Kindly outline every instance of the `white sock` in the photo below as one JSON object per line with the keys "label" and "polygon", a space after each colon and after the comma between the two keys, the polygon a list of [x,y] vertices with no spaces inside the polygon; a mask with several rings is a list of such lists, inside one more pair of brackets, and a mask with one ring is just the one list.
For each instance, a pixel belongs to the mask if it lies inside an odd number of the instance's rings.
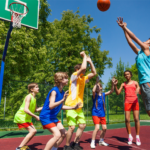
{"label": "white sock", "polygon": [[129,138],[132,138],[132,136],[133,135],[129,134]]}
{"label": "white sock", "polygon": [[100,142],[104,141],[104,139],[102,138],[100,138]]}
{"label": "white sock", "polygon": [[139,135],[136,135],[136,138],[139,138]]}
{"label": "white sock", "polygon": [[57,150],[59,148],[55,147],[51,147],[53,148],[50,150]]}
{"label": "white sock", "polygon": [[93,140],[90,142],[95,144],[95,140]]}

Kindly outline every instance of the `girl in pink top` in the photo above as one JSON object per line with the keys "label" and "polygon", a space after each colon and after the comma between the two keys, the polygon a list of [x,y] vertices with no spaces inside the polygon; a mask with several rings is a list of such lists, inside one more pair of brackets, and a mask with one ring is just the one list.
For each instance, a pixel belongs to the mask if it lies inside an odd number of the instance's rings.
{"label": "girl in pink top", "polygon": [[124,77],[125,77],[127,81],[121,84],[120,88],[118,90],[117,85],[118,81],[116,79],[114,84],[115,86],[115,90],[117,95],[119,95],[124,87],[125,93],[125,100],[124,104],[125,118],[126,128],[129,135],[128,142],[129,145],[133,143],[132,142],[133,138],[131,134],[130,119],[130,112],[132,108],[135,123],[136,135],[136,143],[137,145],[141,145],[140,139],[139,136],[140,127],[139,116],[139,106],[137,94],[139,93],[140,88],[138,82],[136,81],[131,80],[132,74],[132,72],[128,70],[127,69],[124,73]]}

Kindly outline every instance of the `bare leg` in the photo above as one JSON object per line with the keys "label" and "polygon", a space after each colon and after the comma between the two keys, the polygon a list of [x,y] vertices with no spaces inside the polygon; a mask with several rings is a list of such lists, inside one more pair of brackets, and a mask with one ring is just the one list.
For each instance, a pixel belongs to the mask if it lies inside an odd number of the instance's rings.
{"label": "bare leg", "polygon": [[135,123],[136,135],[139,135],[140,129],[139,115],[139,111],[137,110],[132,112],[134,113],[133,114]]}
{"label": "bare leg", "polygon": [[74,143],[78,143],[81,136],[86,126],[86,124],[79,124],[79,126],[77,130],[76,135],[74,141]]}
{"label": "bare leg", "polygon": [[47,143],[44,149],[45,150],[51,150],[52,148],[59,139],[60,139],[61,135],[61,134],[57,127],[52,127],[54,128],[48,129],[53,135],[53,139],[52,137]]}
{"label": "bare leg", "polygon": [[129,134],[131,134],[130,120],[130,111],[125,111],[125,122],[128,135]]}
{"label": "bare leg", "polygon": [[60,123],[58,123],[57,126],[58,130],[60,131],[61,135],[60,139],[55,143],[54,147],[59,147],[59,146],[62,142],[66,136],[67,132],[64,128],[62,124]]}
{"label": "bare leg", "polygon": [[104,139],[105,134],[107,129],[107,126],[106,125],[102,125],[102,130],[100,136],[100,138]]}
{"label": "bare leg", "polygon": [[95,124],[95,128],[92,135],[92,140],[95,140],[97,133],[99,130],[99,126],[100,128],[99,124]]}
{"label": "bare leg", "polygon": [[25,129],[29,131],[29,132],[23,140],[19,146],[20,147],[22,147],[26,145],[33,137],[35,135],[37,131],[33,125],[28,127]]}
{"label": "bare leg", "polygon": [[72,137],[73,131],[74,133],[75,126],[69,126],[68,132],[67,133],[66,142],[66,146],[70,146],[70,142]]}

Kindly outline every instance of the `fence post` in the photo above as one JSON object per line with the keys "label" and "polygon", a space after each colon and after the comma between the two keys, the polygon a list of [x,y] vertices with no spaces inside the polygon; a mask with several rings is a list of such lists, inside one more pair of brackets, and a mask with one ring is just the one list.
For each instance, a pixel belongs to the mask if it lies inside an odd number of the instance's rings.
{"label": "fence post", "polygon": [[63,110],[61,110],[61,122],[63,125]]}
{"label": "fence post", "polygon": [[[107,121],[109,125],[109,110],[108,99],[108,95],[107,98]],[[108,90],[107,89],[107,91],[108,91]]]}

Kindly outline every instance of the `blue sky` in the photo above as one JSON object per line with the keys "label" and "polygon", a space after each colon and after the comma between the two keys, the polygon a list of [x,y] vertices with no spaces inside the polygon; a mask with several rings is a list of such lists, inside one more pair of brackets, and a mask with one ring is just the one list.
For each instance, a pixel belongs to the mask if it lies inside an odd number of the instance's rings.
{"label": "blue sky", "polygon": [[[112,58],[113,67],[109,69],[109,68],[105,69],[104,74],[102,77],[102,81],[106,84],[111,76],[110,74],[115,71],[117,63],[118,63],[120,59],[126,64],[128,63],[129,65],[130,66],[134,64],[136,55],[131,49],[128,45],[122,30],[117,24],[116,21],[119,16],[123,17],[125,22],[127,23],[127,27],[142,41],[146,41],[150,36],[150,0],[109,0],[111,1],[111,5],[108,11],[104,12],[99,11],[97,7],[97,0],[48,0],[49,5],[50,3],[50,8],[52,11],[51,13],[52,15],[48,17],[48,21],[52,22],[56,19],[60,20],[61,18],[61,14],[63,11],[72,10],[75,12],[79,6],[80,14],[80,16],[85,15],[89,15],[89,13],[94,20],[90,25],[92,27],[96,25],[99,28],[101,28],[101,32],[100,32],[102,40],[101,48],[100,49],[101,51],[105,50],[109,50],[109,54],[108,56]],[[91,37],[97,38],[97,34],[93,33],[92,32]],[[136,46],[140,48],[138,45]]]}

